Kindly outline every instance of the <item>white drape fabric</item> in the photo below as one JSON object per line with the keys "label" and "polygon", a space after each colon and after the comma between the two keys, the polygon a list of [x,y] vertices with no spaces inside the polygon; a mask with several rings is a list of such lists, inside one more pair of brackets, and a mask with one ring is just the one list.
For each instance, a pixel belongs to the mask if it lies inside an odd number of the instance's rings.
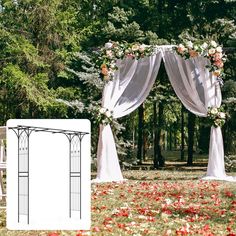
{"label": "white drape fabric", "polygon": [[[157,54],[137,60],[130,59],[126,59],[117,62],[119,68],[115,75],[114,79],[106,84],[103,93],[102,106],[113,112],[113,117],[116,118],[122,117],[130,113],[143,103],[150,91],[156,78],[160,65],[162,57],[161,52],[157,52]],[[97,178],[92,182],[100,182],[123,181],[123,177],[121,172],[119,163],[114,139],[110,125],[100,125],[100,130],[97,155],[97,168],[98,166]]]}
{"label": "white drape fabric", "polygon": [[[175,92],[186,108],[193,113],[199,116],[206,117],[207,113],[208,107],[220,107],[222,99],[219,83],[209,70],[205,67],[209,63],[207,59],[203,57],[195,57],[195,58],[186,60],[170,51],[166,50],[163,51],[165,66],[168,76]],[[236,178],[226,175],[225,170],[223,141],[221,129],[220,127],[211,127],[209,151],[209,156],[207,172],[203,179],[212,179],[236,181]]]}

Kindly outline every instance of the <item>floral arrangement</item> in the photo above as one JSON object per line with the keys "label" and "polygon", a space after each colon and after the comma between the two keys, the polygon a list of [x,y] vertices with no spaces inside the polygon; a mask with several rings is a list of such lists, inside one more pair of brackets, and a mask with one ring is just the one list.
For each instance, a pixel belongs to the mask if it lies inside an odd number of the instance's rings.
{"label": "floral arrangement", "polygon": [[126,59],[124,58],[138,59],[143,58],[143,57],[152,55],[155,51],[153,46],[149,46],[144,44],[136,43],[132,43],[132,44],[124,42],[122,43],[110,41],[104,45],[106,46],[104,47],[100,50],[100,54],[96,61],[96,65],[100,68],[100,72],[101,76],[104,81],[108,81],[113,79],[115,71],[118,69],[116,65],[117,58],[118,59]]}
{"label": "floral arrangement", "polygon": [[224,76],[223,71],[224,63],[226,60],[226,55],[223,53],[222,46],[219,45],[214,41],[213,40],[209,42],[199,42],[193,43],[192,41],[188,41],[182,44],[180,44],[174,48],[178,55],[179,55],[186,59],[192,58],[198,56],[202,56],[208,58],[210,62],[210,63],[211,64],[206,67],[210,69],[208,70],[213,73],[216,77],[221,78]]}
{"label": "floral arrangement", "polygon": [[101,107],[98,112],[98,114],[97,118],[98,122],[105,125],[110,124],[113,120],[113,112],[109,111],[109,109],[102,107]]}
{"label": "floral arrangement", "polygon": [[208,110],[207,114],[210,124],[214,126],[215,127],[222,127],[224,124],[226,120],[226,113],[224,112],[222,107],[218,108],[214,107],[209,107]]}
{"label": "floral arrangement", "polygon": [[[96,58],[95,64],[99,68],[101,77],[105,81],[109,81],[113,79],[115,71],[118,69],[116,63],[117,59],[126,59],[124,58],[139,59],[148,56],[152,55],[156,52],[155,46],[149,46],[144,44],[136,43],[128,43],[124,42],[120,43],[118,42],[110,41],[105,44],[105,46],[99,50],[99,54]],[[221,82],[221,79],[224,75],[223,70],[224,64],[226,60],[226,56],[223,52],[222,47],[212,40],[208,42],[201,41],[197,42],[187,41],[174,47],[175,52],[185,59],[193,58],[199,56],[205,57],[210,60],[210,65],[207,65],[207,67]]]}

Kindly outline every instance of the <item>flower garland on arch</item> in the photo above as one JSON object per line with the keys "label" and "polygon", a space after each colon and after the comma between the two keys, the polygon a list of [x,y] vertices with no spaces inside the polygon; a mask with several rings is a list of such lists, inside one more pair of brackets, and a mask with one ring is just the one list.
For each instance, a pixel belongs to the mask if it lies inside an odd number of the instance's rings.
{"label": "flower garland on arch", "polygon": [[213,75],[217,77],[217,78],[222,84],[222,79],[224,76],[224,71],[223,67],[226,60],[226,56],[223,52],[222,46],[217,44],[215,41],[212,40],[208,42],[203,41],[199,42],[197,42],[187,41],[182,43],[175,47],[174,48],[177,54],[184,58],[184,59],[188,59],[193,58],[198,56],[202,56],[210,60],[210,65],[205,66],[213,73]]}
{"label": "flower garland on arch", "polygon": [[117,69],[116,63],[117,59],[126,59],[124,58],[138,59],[153,55],[155,52],[155,48],[154,46],[137,43],[128,43],[124,42],[120,43],[118,42],[110,41],[104,45],[106,46],[102,48],[101,47],[100,53],[96,61],[96,65],[100,68],[100,74],[102,79],[107,82],[113,79],[114,78],[114,74]]}
{"label": "flower garland on arch", "polygon": [[[175,47],[174,48],[177,54],[184,58],[184,59],[188,59],[193,58],[198,56],[202,56],[206,58],[210,61],[210,64],[205,67],[209,69],[209,70],[217,79],[222,86],[223,82],[222,78],[224,77],[224,64],[226,60],[226,56],[223,52],[222,46],[217,44],[215,41],[212,40],[208,42],[201,41],[203,42],[197,42],[187,41]],[[226,114],[224,111],[223,107],[218,108],[214,107],[209,107],[208,109],[207,116],[208,120],[207,123],[215,127],[221,127],[225,124],[226,118]]]}
{"label": "flower garland on arch", "polygon": [[[135,59],[139,59],[144,57],[153,55],[156,51],[156,47],[152,45],[148,45],[137,43],[130,43],[124,42],[118,43],[120,42],[109,41],[100,49],[99,54],[96,58],[95,64],[99,69],[101,78],[106,82],[112,80],[114,76],[115,71],[118,69],[116,63],[117,59],[123,59],[128,58]],[[226,56],[223,52],[222,46],[218,44],[214,40],[210,41],[201,41],[195,42],[189,41],[185,41],[172,49],[179,55],[185,59],[193,58],[198,56],[202,56],[210,60],[210,64],[206,66],[213,75],[216,76],[220,83],[223,83],[222,79],[224,76],[224,64],[226,60]]]}

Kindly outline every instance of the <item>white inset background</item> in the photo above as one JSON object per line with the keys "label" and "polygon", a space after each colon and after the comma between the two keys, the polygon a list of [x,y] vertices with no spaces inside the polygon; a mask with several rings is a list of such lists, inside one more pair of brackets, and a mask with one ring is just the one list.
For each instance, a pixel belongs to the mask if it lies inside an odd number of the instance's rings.
{"label": "white inset background", "polygon": [[91,196],[90,175],[90,164],[91,162],[90,145],[91,147],[90,138],[91,129],[89,120],[67,119],[24,119],[20,120],[10,120],[6,123],[8,127],[14,127],[18,125],[68,130],[84,132],[90,132],[82,138],[81,167],[81,211],[82,215],[81,220],[79,211],[72,211],[71,219],[69,216],[69,141],[65,134],[57,133],[53,134],[48,132],[32,132],[29,141],[29,224],[27,224],[27,216],[20,216],[20,221],[18,224],[18,139],[14,131],[8,129],[7,134],[7,228],[17,230],[79,230],[81,229],[86,230],[90,229],[91,220],[90,203]]}

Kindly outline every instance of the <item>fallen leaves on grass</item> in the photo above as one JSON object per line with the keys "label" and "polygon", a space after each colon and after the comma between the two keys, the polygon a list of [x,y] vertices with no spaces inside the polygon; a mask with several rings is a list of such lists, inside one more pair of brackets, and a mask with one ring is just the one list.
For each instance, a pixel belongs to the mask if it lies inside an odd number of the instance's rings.
{"label": "fallen leaves on grass", "polygon": [[223,182],[212,181],[210,182],[198,180],[192,181],[187,180],[185,181],[137,181],[133,180],[118,184],[114,183],[94,185],[92,195],[97,197],[93,199],[92,215],[93,227],[99,227],[96,235],[203,235],[207,236],[220,235],[235,235],[236,229],[236,225],[230,223],[236,220],[236,201],[234,192],[225,187]]}

